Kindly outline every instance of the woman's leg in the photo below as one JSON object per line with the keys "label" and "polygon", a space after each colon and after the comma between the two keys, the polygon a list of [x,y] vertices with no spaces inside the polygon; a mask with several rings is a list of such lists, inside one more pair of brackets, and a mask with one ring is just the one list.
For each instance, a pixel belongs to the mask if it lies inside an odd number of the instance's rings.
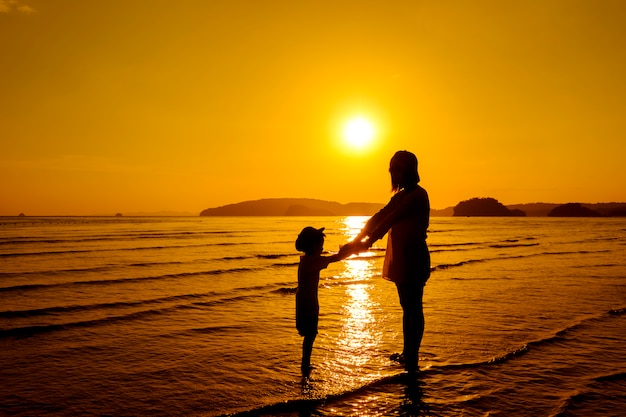
{"label": "woman's leg", "polygon": [[421,341],[423,336],[425,323],[423,311],[423,284],[419,282],[415,283],[414,282],[397,284],[398,293],[403,311],[403,325],[404,347],[403,353],[405,360],[405,366],[407,370],[412,371],[417,370],[418,358]]}

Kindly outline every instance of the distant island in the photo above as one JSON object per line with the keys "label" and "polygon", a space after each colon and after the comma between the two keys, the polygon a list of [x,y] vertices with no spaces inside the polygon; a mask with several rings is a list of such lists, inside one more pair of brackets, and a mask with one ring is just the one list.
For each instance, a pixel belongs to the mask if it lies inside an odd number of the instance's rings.
{"label": "distant island", "polygon": [[[504,205],[494,198],[475,198],[463,201],[455,206],[442,209],[431,209],[430,216],[435,217],[468,216],[501,216],[554,217],[595,217],[626,216],[626,203],[597,203],[593,204],[571,203],[564,204],[544,203],[534,203],[510,205]],[[385,206],[381,203],[351,203],[343,204],[335,202],[316,199],[298,198],[270,198],[240,202],[203,210],[199,216],[371,216]]]}
{"label": "distant island", "polygon": [[526,216],[526,214],[523,210],[517,209],[509,209],[497,200],[493,198],[474,198],[469,200],[463,201],[456,205],[453,210],[453,216],[507,216],[505,217],[514,216]]}

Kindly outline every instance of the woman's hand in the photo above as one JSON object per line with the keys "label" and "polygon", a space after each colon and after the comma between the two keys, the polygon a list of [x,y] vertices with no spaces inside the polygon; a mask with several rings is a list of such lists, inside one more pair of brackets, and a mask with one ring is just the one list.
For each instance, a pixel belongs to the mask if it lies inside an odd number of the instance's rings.
{"label": "woman's hand", "polygon": [[347,244],[340,247],[339,253],[343,255],[348,256],[359,253],[369,248],[369,245],[367,241],[360,241],[355,239],[351,242],[347,243]]}

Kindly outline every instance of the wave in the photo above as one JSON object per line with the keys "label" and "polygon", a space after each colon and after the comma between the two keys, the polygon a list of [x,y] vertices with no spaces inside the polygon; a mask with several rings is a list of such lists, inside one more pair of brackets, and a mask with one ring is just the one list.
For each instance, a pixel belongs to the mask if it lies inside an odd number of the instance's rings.
{"label": "wave", "polygon": [[526,244],[522,243],[518,243],[514,244],[511,243],[507,244],[495,244],[488,246],[491,248],[506,248],[527,247],[538,246],[541,244],[537,243],[530,243]]}
{"label": "wave", "polygon": [[[50,255],[71,254],[81,253],[96,252],[95,250],[65,250],[63,251],[56,251],[36,252],[14,253],[10,253],[0,254],[0,258],[24,257],[29,256],[46,256]],[[103,250],[96,250],[100,252]]]}
{"label": "wave", "polygon": [[603,253],[610,252],[610,250],[604,250],[592,251],[583,250],[579,251],[557,251],[541,252],[526,254],[512,255],[504,256],[488,257],[477,259],[470,259],[454,263],[437,265],[431,268],[431,270],[440,270],[464,266],[469,264],[504,260],[519,259],[546,256],[576,255],[580,254]]}
{"label": "wave", "polygon": [[[83,268],[60,269],[56,270],[35,271],[15,272],[0,272],[0,279],[7,278],[38,276],[44,275],[49,276],[65,275],[69,274],[78,273],[97,273],[106,272],[112,269],[114,266],[97,266],[99,267]],[[138,265],[124,265],[127,266],[140,266]]]}
{"label": "wave", "polygon": [[[245,295],[219,299],[207,302],[196,302],[188,304],[178,304],[161,308],[148,309],[125,314],[90,320],[86,320],[63,323],[27,326],[5,329],[0,329],[0,339],[9,337],[20,338],[32,337],[40,334],[82,328],[96,327],[106,325],[114,324],[119,322],[136,320],[177,310],[188,309],[217,305],[227,302],[241,301],[243,299],[254,297],[261,297],[257,294],[255,295]],[[54,307],[46,310],[59,310],[72,311],[73,308],[80,311],[79,307]],[[16,314],[28,314],[28,312],[4,312],[5,315]],[[127,304],[126,307],[130,307],[134,303],[112,303],[117,305]],[[101,306],[85,309],[90,309],[103,308]],[[146,303],[138,302],[137,305],[141,305]],[[46,314],[51,314],[51,311],[47,311]]]}
{"label": "wave", "polygon": [[282,287],[271,292],[274,292],[272,293],[285,294],[295,294],[297,290],[297,287]]}
{"label": "wave", "polygon": [[456,263],[448,264],[440,264],[430,269],[433,270],[438,270],[447,269],[455,267],[458,267],[474,263],[484,262],[487,260],[485,259],[475,259],[473,260],[461,261]]}
{"label": "wave", "polygon": [[127,234],[104,234],[96,236],[60,238],[28,237],[20,237],[0,238],[0,246],[6,245],[37,244],[69,244],[90,242],[125,241],[130,241],[154,239],[186,239],[228,235],[239,238],[248,236],[248,232],[244,231],[235,232],[222,230],[214,231],[191,231],[169,232],[161,233],[157,232],[149,233],[142,232]]}
{"label": "wave", "polygon": [[[626,380],[626,372],[619,372],[617,373],[603,375],[592,378],[591,382],[586,386],[582,392],[575,391],[568,397],[562,400],[560,405],[556,411],[551,417],[563,417],[571,415],[572,411],[578,410],[591,401],[601,401],[604,407],[610,408],[614,406],[615,409],[623,409],[624,400],[623,393],[623,387]],[[614,389],[610,390],[613,385]],[[613,395],[610,394],[613,390]]]}
{"label": "wave", "polygon": [[[364,393],[371,389],[391,384],[405,384],[419,391],[420,384],[420,374],[409,374],[404,372],[400,372],[378,378],[362,386],[353,389],[335,393],[331,393],[320,396],[292,399],[267,405],[236,413],[223,414],[219,417],[272,416],[286,414],[298,413],[298,415],[318,415],[316,414],[310,414],[317,408],[324,405],[329,402]],[[302,383],[303,395],[310,388],[307,380],[303,379]]]}
{"label": "wave", "polygon": [[250,245],[255,244],[252,242],[221,242],[217,243],[207,243],[188,245],[175,245],[153,246],[132,247],[126,248],[100,248],[96,249],[72,250],[47,251],[35,252],[17,252],[0,254],[0,257],[10,258],[17,257],[44,256],[83,253],[92,253],[96,252],[100,253],[107,252],[134,251],[143,251],[156,250],[175,249],[198,248],[220,246],[240,246],[249,244]]}
{"label": "wave", "polygon": [[38,276],[64,276],[69,274],[88,273],[97,273],[108,272],[120,268],[146,268],[158,266],[159,267],[177,265],[185,265],[185,262],[179,261],[166,261],[164,262],[145,262],[114,265],[107,265],[85,268],[76,268],[60,269],[36,271],[14,272],[0,272],[0,280],[4,278],[8,278]]}
{"label": "wave", "polygon": [[[620,316],[626,314],[626,308],[610,310],[604,313],[583,319],[577,323],[573,324],[555,332],[552,336],[528,342],[499,356],[496,356],[484,361],[462,364],[451,364],[443,365],[444,368],[454,367],[455,368],[473,368],[497,364],[501,364],[524,355],[534,349],[560,342],[565,338],[565,336],[590,323],[601,320],[609,319],[613,316]],[[433,368],[438,368],[438,365],[433,365]]]}
{"label": "wave", "polygon": [[167,274],[156,276],[124,278],[105,280],[98,280],[76,281],[59,283],[45,284],[27,284],[0,288],[0,292],[21,291],[27,291],[51,288],[57,288],[77,286],[96,286],[115,285],[127,283],[157,281],[167,279],[174,279],[206,275],[215,275],[246,272],[259,270],[263,268],[243,268],[221,269],[179,273],[175,274]]}
{"label": "wave", "polygon": [[295,255],[291,253],[289,254],[259,254],[255,255],[256,258],[263,259],[277,259],[285,257],[292,257]]}
{"label": "wave", "polygon": [[210,334],[222,332],[227,331],[234,331],[232,330],[240,331],[245,330],[245,326],[232,325],[230,326],[212,326],[201,328],[196,328],[186,331],[185,333],[189,332],[206,334]]}
{"label": "wave", "polygon": [[298,264],[288,263],[275,263],[267,266],[249,267],[242,267],[226,269],[219,269],[190,272],[185,272],[142,277],[122,278],[103,280],[97,280],[75,281],[56,283],[44,284],[28,284],[5,287],[0,287],[0,292],[41,290],[42,289],[71,287],[74,286],[102,286],[123,284],[137,282],[145,282],[193,277],[206,275],[210,276],[259,271],[269,268],[294,266]]}
{"label": "wave", "polygon": [[611,382],[616,381],[626,381],[626,372],[621,372],[617,373],[611,374],[596,377],[592,380],[599,382],[603,382],[607,381]]}
{"label": "wave", "polygon": [[429,248],[448,247],[452,248],[455,247],[459,247],[474,246],[479,245],[482,243],[480,242],[461,242],[463,243],[458,243],[450,244],[452,243],[440,244],[428,244]]}
{"label": "wave", "polygon": [[[160,246],[128,248],[94,249],[53,251],[37,252],[11,253],[0,254],[0,257],[10,258],[15,257],[61,255],[83,253],[106,252],[129,251],[159,250],[168,249],[180,249],[196,247],[227,246],[249,244],[254,244],[253,242],[245,243],[235,243],[223,242],[221,243],[209,244],[187,245]],[[235,260],[258,259],[277,259],[289,257],[297,257],[296,253],[283,253],[273,254],[261,254],[234,256],[226,256],[221,258],[211,259],[214,261],[224,260],[231,261]],[[183,262],[157,262],[153,263],[148,263],[121,265],[122,266],[143,266],[152,265],[179,264]],[[71,269],[66,272],[86,271],[89,269]],[[4,273],[0,273],[0,278]]]}
{"label": "wave", "polygon": [[128,308],[138,307],[175,301],[179,301],[190,300],[212,296],[219,296],[225,294],[218,292],[207,292],[209,293],[188,294],[156,298],[147,300],[106,303],[82,305],[58,306],[39,309],[25,310],[16,310],[0,311],[0,318],[10,319],[19,318],[29,318],[42,316],[55,315],[62,313],[68,313],[92,311],[96,310]]}
{"label": "wave", "polygon": [[9,329],[0,329],[0,339],[9,337],[22,338],[31,337],[43,333],[80,328],[91,327],[116,323],[120,321],[126,321],[132,319],[144,318],[147,316],[160,314],[171,308],[141,311],[119,316],[114,316],[98,319],[73,322],[58,324],[37,325],[21,327]]}
{"label": "wave", "polygon": [[467,252],[478,251],[482,250],[491,249],[505,249],[537,246],[540,244],[536,243],[534,244],[495,244],[487,246],[479,246],[475,245],[462,247],[456,247],[450,248],[446,247],[437,249],[433,249],[433,247],[429,246],[429,251],[432,255],[434,253]]}
{"label": "wave", "polygon": [[[496,244],[505,244],[518,243],[522,241],[534,241],[538,239],[535,237],[526,237],[522,238],[513,238],[494,241],[491,242],[487,241],[476,241],[452,243],[429,244],[429,247],[447,247],[451,248],[456,247],[475,246],[486,245],[488,246]],[[530,245],[533,246],[537,245],[539,243]]]}

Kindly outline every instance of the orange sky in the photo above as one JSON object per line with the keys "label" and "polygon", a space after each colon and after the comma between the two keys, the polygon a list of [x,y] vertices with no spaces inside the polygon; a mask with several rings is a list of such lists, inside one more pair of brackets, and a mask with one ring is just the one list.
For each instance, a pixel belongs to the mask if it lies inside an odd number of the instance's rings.
{"label": "orange sky", "polygon": [[[444,208],[473,197],[493,197],[506,204],[543,201],[556,203],[626,201],[626,2],[620,0],[430,1],[156,0],[0,0],[0,215],[79,215],[169,211],[198,213],[205,208],[264,197],[308,197],[343,202],[385,202],[391,197],[387,163],[395,150],[409,149],[418,155],[423,186],[429,191],[433,208]],[[357,153],[342,146],[341,125],[352,115],[367,117],[378,130],[371,148]]]}

